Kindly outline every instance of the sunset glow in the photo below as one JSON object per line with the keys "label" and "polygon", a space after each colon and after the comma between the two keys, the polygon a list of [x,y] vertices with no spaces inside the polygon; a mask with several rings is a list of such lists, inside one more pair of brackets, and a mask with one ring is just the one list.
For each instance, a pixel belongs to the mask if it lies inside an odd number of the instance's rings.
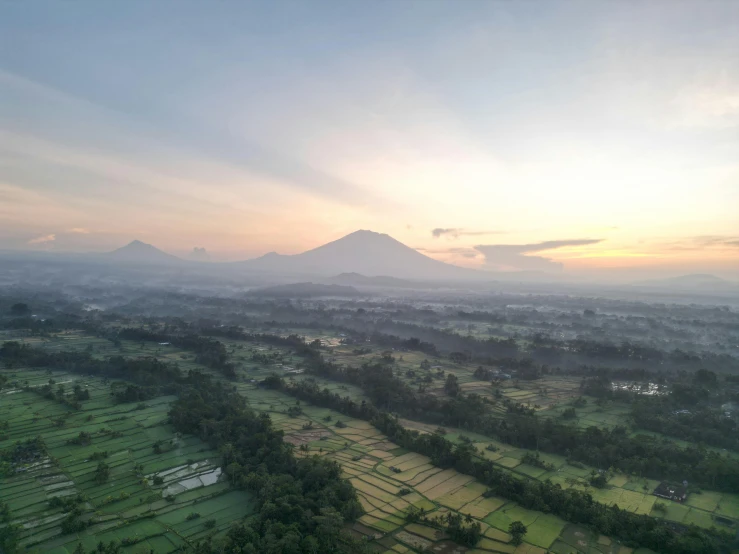
{"label": "sunset glow", "polygon": [[[737,2],[673,3],[667,11],[662,3],[508,2],[285,3],[101,3],[83,1],[48,3],[43,9],[21,1],[5,6],[0,33],[15,45],[0,52],[0,249],[104,252],[137,238],[179,255],[204,246],[214,260],[239,260],[270,252],[299,253],[361,228],[386,233],[432,257],[464,266],[509,270],[606,271],[614,267],[739,275],[739,43]],[[493,258],[503,247],[586,240],[592,243],[522,251],[500,260]]]}

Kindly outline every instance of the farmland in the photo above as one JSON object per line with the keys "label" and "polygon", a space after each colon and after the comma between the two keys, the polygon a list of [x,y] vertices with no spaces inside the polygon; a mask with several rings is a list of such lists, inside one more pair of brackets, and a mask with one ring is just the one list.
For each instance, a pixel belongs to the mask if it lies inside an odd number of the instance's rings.
{"label": "farmland", "polygon": [[[54,462],[4,481],[0,500],[7,502],[24,529],[20,544],[30,551],[71,552],[79,542],[89,549],[100,541],[119,541],[133,552],[149,548],[157,552],[172,551],[225,528],[249,513],[249,495],[229,489],[217,465],[218,455],[193,437],[180,437],[165,422],[172,397],[161,397],[144,404],[112,404],[108,384],[101,379],[62,373],[26,369],[4,373],[20,387],[1,391],[10,402],[4,403],[0,419],[14,422],[0,448],[9,446],[20,437],[41,435]],[[474,518],[482,525],[484,537],[473,552],[521,552],[542,553],[556,543],[567,544],[564,530],[569,526],[558,518],[529,511],[503,499],[483,496],[487,489],[468,476],[433,466],[427,457],[402,450],[367,423],[324,409],[304,405],[300,417],[289,417],[286,412],[296,401],[284,394],[265,390],[248,381],[265,377],[275,368],[248,364],[238,388],[256,410],[268,413],[277,426],[285,431],[287,441],[306,448],[302,455],[318,454],[337,461],[358,492],[365,512],[351,529],[356,536],[367,536],[392,552],[415,552],[432,546],[438,552],[454,552],[457,547],[437,529],[404,521],[410,506],[423,510],[430,516],[442,516],[451,511]],[[187,362],[188,353],[149,344],[139,345],[124,342],[121,348],[113,348],[108,342],[81,335],[69,334],[39,343],[47,350],[92,348],[97,356],[122,351]],[[90,521],[86,529],[76,534],[61,535],[61,523],[66,514],[48,507],[52,497],[85,496],[83,520]],[[80,411],[71,412],[64,406],[21,387],[38,388],[51,380],[69,389],[78,384],[91,393]],[[97,462],[89,459],[96,452],[106,452],[111,472],[108,483],[100,485],[91,481]],[[511,546],[507,528],[513,520],[525,521],[531,530],[522,546]],[[335,391],[361,398],[361,391],[350,386],[323,381]],[[81,446],[67,444],[82,431],[92,434],[92,444]],[[155,454],[153,448],[158,441],[165,445],[163,454]],[[606,552],[631,552],[628,548],[616,545]],[[217,528],[207,529],[204,522],[215,518]],[[255,346],[254,352],[271,351],[267,346]],[[164,478],[159,485],[152,484],[155,476]],[[201,516],[195,520],[187,519],[193,512]],[[135,468],[140,463],[144,469],[137,474]],[[340,420],[346,427],[335,427]],[[57,427],[60,418],[65,426]]]}
{"label": "farmland", "polygon": [[[166,422],[172,397],[160,397],[143,403],[113,404],[109,384],[100,379],[70,374],[25,369],[3,373],[20,386],[1,390],[0,420],[10,422],[0,449],[10,448],[17,441],[40,435],[46,445],[47,455],[11,476],[0,479],[0,501],[6,502],[21,528],[20,545],[30,552],[71,552],[80,543],[89,550],[99,542],[119,541],[132,552],[172,552],[211,533],[220,532],[250,513],[251,500],[247,493],[231,490],[220,474],[219,455],[196,438],[178,436]],[[83,402],[82,410],[73,411],[55,401],[42,398],[30,390],[48,383],[51,378],[55,389],[62,385],[68,390],[77,384],[90,393],[90,399]],[[78,532],[63,534],[60,529],[67,514],[52,503],[54,498],[66,499],[82,495],[81,516],[86,528]],[[110,469],[106,482],[96,482],[94,476],[101,459]],[[83,431],[91,438],[82,445],[70,443]]]}
{"label": "farmland", "polygon": [[[633,551],[583,529],[566,533],[571,526],[561,519],[525,509],[497,497],[485,497],[486,488],[470,477],[451,470],[443,470],[431,464],[428,457],[405,451],[364,421],[352,419],[330,410],[303,405],[301,415],[294,417],[287,416],[287,410],[296,405],[293,398],[274,391],[266,391],[252,385],[239,385],[239,390],[248,397],[252,405],[268,412],[274,421],[286,432],[287,440],[308,447],[306,454],[319,454],[336,460],[358,491],[366,512],[352,528],[359,535],[378,537],[379,543],[392,552],[415,552],[422,548],[431,548],[435,552],[454,552],[454,547],[437,529],[405,521],[409,506],[424,509],[430,516],[443,515],[451,511],[471,516],[482,525],[484,537],[472,552],[517,553],[543,554],[555,544],[576,548],[579,541],[595,547],[594,552],[629,553]],[[510,544],[509,525],[514,520],[525,521],[530,529],[523,544],[517,547]],[[346,427],[335,427],[340,420]],[[411,491],[399,496],[402,489]]]}
{"label": "farmland", "polygon": [[[404,521],[410,505],[425,511],[432,517],[451,511],[472,517],[483,526],[485,539],[476,548],[481,551],[498,552],[514,551],[507,530],[512,521],[523,521],[530,530],[519,552],[536,552],[540,549],[577,548],[580,541],[609,553],[629,550],[606,538],[564,534],[567,523],[555,517],[532,512],[503,499],[483,496],[487,489],[468,476],[433,466],[428,458],[398,448],[367,423],[323,409],[303,405],[300,417],[289,417],[285,412],[295,401],[282,394],[260,388],[256,383],[278,370],[294,381],[315,377],[290,372],[301,363],[290,351],[269,345],[232,340],[223,342],[238,363],[242,382],[236,386],[257,411],[268,413],[276,424],[286,432],[286,440],[304,449],[301,454],[321,454],[337,461],[358,492],[365,512],[353,529],[358,534],[383,540],[383,546],[416,549],[438,543],[445,548],[452,546],[440,531]],[[587,478],[593,468],[570,466],[562,456],[539,454],[547,469],[530,465],[521,460],[529,450],[513,447],[470,432],[449,428],[444,438],[455,443],[470,440],[483,456],[503,468],[523,477],[551,481],[563,487],[588,491],[598,502],[680,523],[712,528],[718,516],[724,524],[735,521],[737,496],[706,491],[692,496],[685,505],[669,501],[658,502],[651,492],[659,482],[612,472],[606,489],[591,488]],[[146,477],[150,482],[155,472],[166,478],[159,497],[173,495],[187,503],[193,500],[187,485],[197,481],[197,474],[212,476],[219,471],[213,466],[218,454],[204,449],[196,439],[176,439],[163,423],[170,398],[161,398],[141,410],[134,406],[86,403],[85,409],[109,410],[111,415],[133,409],[136,424],[146,427],[150,442],[131,448],[124,442],[119,447],[124,453],[111,468],[114,479],[138,463],[145,464]],[[167,528],[179,518],[194,533],[181,539],[198,540],[209,531],[185,518],[194,511],[207,520],[200,509],[192,510],[189,503],[180,508],[160,498],[153,505],[151,491],[139,484],[140,491],[129,491],[124,487],[136,481],[131,474],[117,489],[119,495],[91,496],[91,507],[106,517],[114,514],[126,521],[147,513],[147,522],[162,521],[162,534],[150,525],[145,532],[128,524],[109,532],[109,538],[143,543],[166,536],[174,548],[181,545]],[[75,333],[65,333],[49,340],[28,342],[49,351],[68,349],[92,351],[96,356],[120,354],[152,356],[188,367],[202,369],[190,353],[171,346],[123,340],[117,347],[109,341]],[[576,395],[577,380],[556,377],[537,381],[533,389],[520,381],[498,388],[503,396],[517,402],[549,401],[548,410],[554,416]],[[195,441],[187,450],[172,450],[171,463],[157,458],[150,472],[152,454],[138,458],[155,440]],[[592,402],[578,412],[585,424],[608,425],[608,416],[617,425],[619,412],[604,414]],[[360,401],[366,397],[359,387],[318,378],[319,386]],[[446,371],[457,374],[464,388],[473,391],[478,382],[471,376],[473,369],[446,364]],[[330,359],[352,356],[345,347],[335,344],[328,335],[313,336],[327,342]],[[226,484],[216,480],[196,493],[200,496],[239,494],[227,492]],[[49,440],[51,454],[63,461],[75,452],[72,446],[57,446],[54,438]],[[69,416],[59,437],[75,436],[75,423],[91,414]],[[434,427],[410,420],[402,420],[405,427],[427,433],[435,432]],[[404,352],[398,366],[411,367],[425,358]],[[95,387],[93,397],[105,398],[105,386],[89,378],[83,385]],[[27,391],[10,395],[15,402],[28,402]],[[37,374],[31,386],[41,385],[48,376]],[[57,376],[71,386],[77,378],[64,374]],[[183,468],[176,463],[184,454],[192,463]],[[49,526],[62,519],[42,513]],[[85,420],[85,427],[99,432],[107,418],[96,427]],[[337,428],[325,419],[345,422],[346,428]],[[95,449],[87,447],[76,453],[83,456]],[[80,475],[95,465],[79,466]],[[112,518],[104,520],[106,530],[111,526]],[[46,415],[48,424],[56,418]],[[412,491],[399,495],[401,488]],[[224,529],[232,519],[225,519]]]}
{"label": "farmland", "polygon": [[[45,353],[77,352],[104,365],[111,359],[153,360],[176,365],[183,376],[195,371],[226,385],[258,414],[267,414],[299,459],[320,458],[338,463],[342,478],[352,485],[363,511],[347,522],[346,529],[374,552],[507,553],[646,553],[650,551],[573,520],[550,508],[541,511],[525,498],[499,494],[486,477],[413,450],[399,436],[368,417],[352,417],[345,411],[298,400],[290,391],[302,383],[359,406],[383,401],[376,389],[385,385],[332,373],[316,373],[309,360],[319,358],[334,367],[378,372],[401,388],[434,399],[441,407],[452,398],[482,398],[494,421],[508,421],[512,410],[579,430],[624,428],[631,438],[648,434],[632,425],[629,404],[582,394],[583,377],[554,371],[526,380],[504,364],[482,364],[470,359],[386,345],[387,338],[357,340],[334,328],[263,325],[228,327],[205,324],[202,342],[177,340],[200,332],[197,324],[129,318],[124,322],[112,320],[85,331],[71,327],[40,335],[15,328],[0,330],[0,341],[15,341]],[[141,401],[125,402],[118,393],[126,387],[126,381],[47,368],[15,367],[0,370],[5,382],[1,391],[0,421],[9,423],[1,436],[0,451],[12,452],[17,442],[41,436],[43,449],[0,480],[0,497],[18,527],[20,551],[64,553],[113,541],[125,552],[182,552],[205,540],[224,538],[235,523],[256,521],[259,503],[253,492],[227,478],[222,452],[194,436],[176,432],[167,415],[178,397],[159,394]],[[432,424],[421,413],[396,419],[404,429],[442,438],[456,449],[472,448],[473,455],[515,482],[551,484],[561,490],[585,494],[599,505],[665,522],[676,529],[735,530],[739,524],[739,496],[731,492],[693,487],[685,503],[657,498],[652,492],[661,481],[630,472],[576,462],[566,455],[517,446],[459,426],[439,423],[440,410]],[[456,518],[468,526],[479,525],[480,535],[471,543],[455,542],[448,522]],[[219,346],[233,374],[227,374],[200,350],[201,345]],[[277,375],[288,385],[282,389],[269,388],[265,383]],[[520,540],[511,534],[518,523],[526,529]],[[459,390],[451,394],[447,383],[453,377]],[[666,436],[664,440],[684,446],[690,443]],[[595,487],[594,475],[604,482]]]}

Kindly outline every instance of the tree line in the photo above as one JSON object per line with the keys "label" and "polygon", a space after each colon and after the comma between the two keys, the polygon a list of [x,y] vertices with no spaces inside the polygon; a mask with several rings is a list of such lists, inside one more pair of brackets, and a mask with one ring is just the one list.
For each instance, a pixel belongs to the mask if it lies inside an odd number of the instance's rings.
{"label": "tree line", "polygon": [[162,343],[167,342],[177,347],[194,353],[196,362],[219,372],[227,378],[232,379],[236,377],[236,373],[233,364],[228,361],[228,354],[224,345],[219,341],[191,333],[180,335],[152,331],[142,328],[135,328],[130,327],[120,329],[115,338],[136,341],[144,341]]}

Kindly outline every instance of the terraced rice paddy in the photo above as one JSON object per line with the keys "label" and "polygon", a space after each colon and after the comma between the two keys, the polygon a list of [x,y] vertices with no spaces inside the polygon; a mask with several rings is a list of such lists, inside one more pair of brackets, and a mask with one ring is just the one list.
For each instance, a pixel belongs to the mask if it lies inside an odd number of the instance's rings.
{"label": "terraced rice paddy", "polygon": [[[461,442],[460,436],[469,438],[481,453],[496,464],[517,474],[542,480],[548,479],[564,488],[576,488],[587,491],[599,502],[609,505],[617,504],[620,508],[684,524],[694,524],[708,529],[713,526],[728,528],[739,526],[739,495],[706,491],[699,494],[691,494],[684,504],[656,497],[652,493],[660,482],[618,473],[612,474],[605,488],[599,489],[589,485],[588,477],[595,468],[571,466],[563,456],[540,453],[540,460],[555,467],[549,470],[523,463],[522,459],[529,451],[501,443],[480,435],[451,428],[445,438],[454,442]],[[405,427],[429,433],[434,432],[436,427],[408,420],[401,420]],[[666,511],[654,508],[656,501],[666,505]],[[495,452],[486,449],[490,446],[495,447]]]}
{"label": "terraced rice paddy", "polygon": [[[566,522],[556,517],[525,509],[512,502],[494,496],[485,497],[486,487],[469,476],[434,466],[428,457],[399,448],[368,423],[351,419],[327,409],[301,405],[302,416],[288,417],[287,409],[296,405],[296,399],[274,391],[268,391],[248,385],[239,385],[240,391],[255,409],[268,412],[276,424],[285,431],[288,442],[309,446],[309,453],[323,455],[337,461],[357,491],[366,512],[353,527],[353,533],[373,537],[390,553],[417,552],[423,549],[433,552],[448,553],[465,551],[452,543],[437,529],[425,525],[405,522],[405,515],[411,505],[425,510],[430,516],[441,515],[451,511],[470,516],[480,523],[485,536],[474,549],[466,551],[474,554],[491,553],[544,554],[557,540],[567,545],[562,534],[567,527]],[[507,530],[511,521],[522,520],[530,526],[524,544],[517,547],[511,544]],[[632,551],[614,543],[614,549],[601,552],[628,554]],[[571,547],[569,552],[587,551]],[[346,427],[335,427],[339,420]]]}
{"label": "terraced rice paddy", "polygon": [[[128,545],[126,551],[169,552],[213,533],[219,533],[251,512],[252,498],[244,492],[231,490],[220,476],[219,456],[196,437],[178,437],[166,422],[168,407],[174,397],[161,397],[142,404],[112,404],[108,385],[98,378],[83,378],[58,372],[23,370],[3,373],[13,380],[27,382],[32,387],[47,383],[50,378],[70,390],[77,383],[90,392],[91,400],[83,401],[81,410],[73,411],[68,406],[16,387],[0,391],[0,420],[8,422],[7,438],[0,443],[0,450],[12,447],[15,441],[40,436],[47,446],[49,455],[0,480],[0,499],[8,504],[18,525],[23,527],[20,544],[34,552],[70,553],[80,541],[88,551],[99,542],[115,540]],[[60,508],[53,508],[48,504],[53,497],[71,497],[78,494],[84,495],[81,520],[88,522],[88,527],[79,533],[61,535],[61,522],[66,517]],[[111,474],[105,483],[97,483],[94,477],[99,460],[91,459],[95,453],[108,453],[103,460]],[[83,445],[68,444],[83,431],[91,435],[91,443]],[[208,530],[204,523],[215,519],[215,528]],[[157,454],[152,446],[159,440],[162,452]],[[154,484],[154,477],[162,478],[161,484]],[[201,517],[187,519],[194,512]]]}

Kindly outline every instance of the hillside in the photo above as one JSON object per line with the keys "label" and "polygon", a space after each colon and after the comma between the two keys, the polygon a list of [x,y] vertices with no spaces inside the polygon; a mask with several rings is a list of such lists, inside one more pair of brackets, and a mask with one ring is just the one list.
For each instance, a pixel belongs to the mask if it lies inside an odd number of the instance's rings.
{"label": "hillside", "polygon": [[350,273],[343,273],[327,279],[326,281],[330,283],[344,285],[374,287],[401,288],[411,288],[418,287],[420,283],[400,278],[385,276],[378,276],[370,277],[357,273],[354,272]]}
{"label": "hillside", "polygon": [[363,295],[356,288],[349,286],[320,284],[307,282],[305,283],[296,283],[259,288],[250,290],[248,295],[270,297],[298,298],[319,297],[355,297]]}

